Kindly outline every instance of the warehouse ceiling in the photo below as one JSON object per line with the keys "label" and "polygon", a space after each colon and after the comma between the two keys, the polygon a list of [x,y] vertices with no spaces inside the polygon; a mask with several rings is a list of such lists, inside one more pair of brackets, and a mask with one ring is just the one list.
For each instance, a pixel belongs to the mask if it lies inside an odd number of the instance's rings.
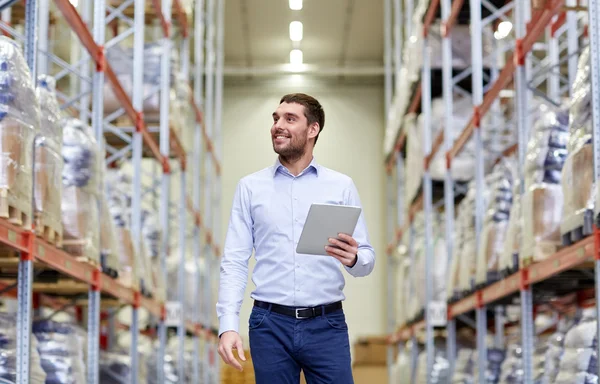
{"label": "warehouse ceiling", "polygon": [[[379,67],[383,67],[383,0],[303,0],[302,10],[290,10],[289,0],[227,0],[225,15],[225,66],[230,69],[277,68],[290,63],[290,51],[297,47],[303,52],[303,63],[308,66],[314,66],[322,69]],[[298,44],[290,40],[289,27],[291,21],[300,21],[303,25],[303,38]]]}

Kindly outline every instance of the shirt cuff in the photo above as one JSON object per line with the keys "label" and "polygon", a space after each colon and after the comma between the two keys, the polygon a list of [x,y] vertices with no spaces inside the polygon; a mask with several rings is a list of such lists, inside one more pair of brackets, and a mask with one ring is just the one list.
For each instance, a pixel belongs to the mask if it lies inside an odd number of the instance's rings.
{"label": "shirt cuff", "polygon": [[344,266],[348,273],[349,273],[354,276],[362,276],[363,268],[364,270],[365,262],[364,257],[361,257],[361,252],[359,251],[357,255],[356,263],[352,267]]}
{"label": "shirt cuff", "polygon": [[219,328],[219,337],[225,332],[230,331],[234,331],[239,333],[239,316],[234,314],[227,314],[220,317],[219,322],[220,323]]}

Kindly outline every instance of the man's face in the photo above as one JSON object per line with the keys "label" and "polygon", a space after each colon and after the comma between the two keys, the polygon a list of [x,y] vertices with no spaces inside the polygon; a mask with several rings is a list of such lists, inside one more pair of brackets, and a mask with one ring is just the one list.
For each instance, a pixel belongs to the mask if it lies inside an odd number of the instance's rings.
{"label": "man's face", "polygon": [[314,125],[310,126],[304,113],[304,106],[296,103],[281,103],[273,114],[273,124],[271,128],[271,132],[273,147],[275,152],[285,158],[290,159],[300,158],[306,151],[309,144],[309,139],[315,136],[314,134],[315,130]]}

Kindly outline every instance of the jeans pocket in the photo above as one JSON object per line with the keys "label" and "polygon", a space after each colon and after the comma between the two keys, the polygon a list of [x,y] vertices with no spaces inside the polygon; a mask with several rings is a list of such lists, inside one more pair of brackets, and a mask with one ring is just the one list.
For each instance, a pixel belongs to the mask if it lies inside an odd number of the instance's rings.
{"label": "jeans pocket", "polygon": [[249,318],[249,330],[255,329],[259,327],[263,322],[267,314],[267,312],[263,310],[259,310],[254,308],[251,313],[250,317]]}
{"label": "jeans pocket", "polygon": [[347,325],[345,316],[343,312],[339,311],[340,312],[336,312],[325,315],[326,320],[330,327],[340,330],[348,330],[348,326]]}

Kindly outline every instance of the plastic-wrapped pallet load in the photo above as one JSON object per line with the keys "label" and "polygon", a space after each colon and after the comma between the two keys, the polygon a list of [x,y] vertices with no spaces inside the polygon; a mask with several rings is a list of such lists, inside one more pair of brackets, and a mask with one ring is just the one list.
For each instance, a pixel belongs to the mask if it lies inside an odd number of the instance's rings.
{"label": "plastic-wrapped pallet load", "polygon": [[[160,109],[160,88],[162,45],[159,43],[151,43],[144,46],[143,103],[144,118],[148,121],[158,121]],[[126,94],[131,98],[133,90],[133,49],[115,46],[106,51],[106,55],[107,59],[121,84]],[[103,90],[104,96],[104,111],[105,115],[110,115],[122,107],[121,103],[115,95],[110,84],[111,83],[105,82]],[[172,48],[171,63],[171,84],[174,84],[175,78],[175,73],[177,73],[179,64],[177,51]],[[170,90],[171,100],[176,99],[174,90]]]}
{"label": "plastic-wrapped pallet load", "polygon": [[106,185],[108,208],[115,226],[117,242],[117,249],[119,257],[119,280],[125,285],[131,287],[139,288],[140,278],[139,267],[136,262],[136,255],[130,229],[130,200],[126,192],[131,190],[129,180],[125,175],[118,171],[107,172]]}
{"label": "plastic-wrapped pallet load", "polygon": [[482,230],[481,243],[478,250],[477,263],[476,285],[481,286],[488,282],[493,282],[501,279],[500,259],[503,249],[509,219],[509,215],[512,203],[512,174],[508,164],[502,160],[495,168],[489,179],[490,183],[489,187],[490,193],[489,203],[485,215]]}
{"label": "plastic-wrapped pallet load", "polygon": [[473,383],[474,377],[473,375],[475,362],[476,352],[475,350],[468,348],[463,348],[458,351],[455,363],[455,367],[453,376],[452,380],[452,384],[469,384]]}
{"label": "plastic-wrapped pallet load", "polygon": [[110,215],[107,198],[105,194],[101,194],[100,200],[101,209],[100,232],[101,263],[105,273],[114,278],[118,278],[120,267],[116,228]]}
{"label": "plastic-wrapped pallet load", "polygon": [[563,206],[563,194],[561,184],[561,174],[567,153],[568,127],[568,114],[560,111],[555,111],[541,104],[539,117],[532,128],[532,133],[528,145],[524,167],[525,185],[525,193],[522,198],[521,205],[523,212],[523,235],[520,253],[520,263],[523,265],[542,260],[554,254],[561,243],[560,228]]}
{"label": "plastic-wrapped pallet load", "polygon": [[[595,203],[595,193],[593,169],[592,124],[592,98],[590,74],[589,46],[585,46],[579,59],[577,75],[573,85],[573,98],[571,102],[569,113],[569,127],[570,135],[568,145],[568,151],[569,155],[564,165],[562,176],[562,184],[564,196],[563,217],[561,225],[561,233],[567,236],[569,241],[579,239],[577,238],[570,239],[569,233],[573,231],[579,231],[583,230],[586,211],[592,211]],[[591,228],[592,215],[586,226]],[[579,232],[579,236],[584,234]]]}
{"label": "plastic-wrapped pallet load", "polygon": [[28,229],[31,225],[32,177],[32,159],[34,140],[40,125],[40,111],[38,102],[27,64],[20,49],[14,41],[4,36],[0,36],[0,148],[2,156],[0,156],[0,217],[9,218],[14,224],[21,225]]}
{"label": "plastic-wrapped pallet load", "polygon": [[556,331],[548,338],[547,347],[544,358],[543,376],[542,377],[541,384],[550,384],[554,383],[559,372],[560,359],[564,353],[564,339],[567,332],[572,327],[574,323],[572,318],[564,318],[559,321]]}
{"label": "plastic-wrapped pallet load", "polygon": [[[469,188],[466,196],[460,204],[460,215],[462,230],[462,245],[460,258],[459,281],[459,289],[464,292],[470,292],[474,287],[477,270],[477,241],[475,228],[476,202],[476,198],[477,190],[475,181],[469,182]],[[490,174],[485,177],[483,184],[484,189],[482,193],[483,206],[487,206],[489,199],[489,187],[493,174]]]}
{"label": "plastic-wrapped pallet load", "polygon": [[62,188],[56,188],[61,185],[63,164],[62,153],[62,139],[63,135],[61,123],[61,113],[55,90],[56,86],[54,78],[46,75],[38,76],[37,96],[40,104],[41,114],[40,134],[35,141],[35,170],[34,185],[35,229],[37,234],[57,246],[62,246],[61,200]]}
{"label": "plastic-wrapped pallet load", "polygon": [[[437,338],[434,342],[434,354],[432,371],[428,376],[427,365],[427,353],[424,349],[419,355],[417,365],[417,384],[445,384],[449,383],[449,372],[450,366],[446,356],[446,349],[445,342]],[[431,380],[427,381],[429,375]]]}
{"label": "plastic-wrapped pallet load", "polygon": [[[17,334],[16,330],[17,316],[15,313],[0,313],[0,381],[4,380],[10,383],[16,383],[17,368],[16,343]],[[31,340],[30,367],[30,383],[35,384],[46,384],[46,374],[42,368],[40,356],[37,348],[38,344],[37,340],[34,336]]]}
{"label": "plastic-wrapped pallet load", "polygon": [[518,179],[514,179],[513,194],[512,192],[513,200],[509,215],[509,219],[505,237],[499,266],[500,270],[504,275],[508,275],[514,273],[518,270],[519,264],[518,258],[522,239],[523,217],[521,213],[521,206],[520,183]]}
{"label": "plastic-wrapped pallet load", "polygon": [[56,322],[49,320],[37,321],[33,323],[32,330],[38,341],[38,349],[41,359],[43,368],[47,375],[46,384],[77,384],[86,382],[86,374],[85,357],[84,352],[86,349],[81,337],[85,332],[72,324]]}
{"label": "plastic-wrapped pallet load", "polygon": [[464,231],[463,224],[465,220],[464,215],[468,212],[465,208],[467,202],[463,199],[459,205],[457,211],[455,225],[452,260],[450,267],[450,272],[447,281],[447,287],[446,289],[448,297],[454,300],[458,299],[461,293],[460,284],[462,261],[462,249],[464,241]]}
{"label": "plastic-wrapped pallet load", "polygon": [[415,114],[408,114],[404,119],[404,129],[406,133],[406,151],[405,172],[406,178],[404,188],[404,208],[408,211],[419,190],[422,182],[423,166],[423,149],[420,137],[422,131],[420,124],[417,124],[417,118]]}
{"label": "plastic-wrapped pallet load", "polygon": [[580,321],[567,332],[564,338],[564,350],[560,359],[559,372],[554,383],[559,384],[594,384],[598,383],[598,357],[596,352],[596,348],[598,340],[597,335],[597,320],[595,314],[595,309],[593,305],[592,307],[583,309]]}
{"label": "plastic-wrapped pallet load", "polygon": [[61,212],[63,227],[63,248],[72,255],[82,257],[99,264],[100,232],[98,227],[100,186],[102,177],[103,159],[91,128],[77,119],[68,118],[62,121],[63,129],[63,138],[62,155],[63,159]]}

